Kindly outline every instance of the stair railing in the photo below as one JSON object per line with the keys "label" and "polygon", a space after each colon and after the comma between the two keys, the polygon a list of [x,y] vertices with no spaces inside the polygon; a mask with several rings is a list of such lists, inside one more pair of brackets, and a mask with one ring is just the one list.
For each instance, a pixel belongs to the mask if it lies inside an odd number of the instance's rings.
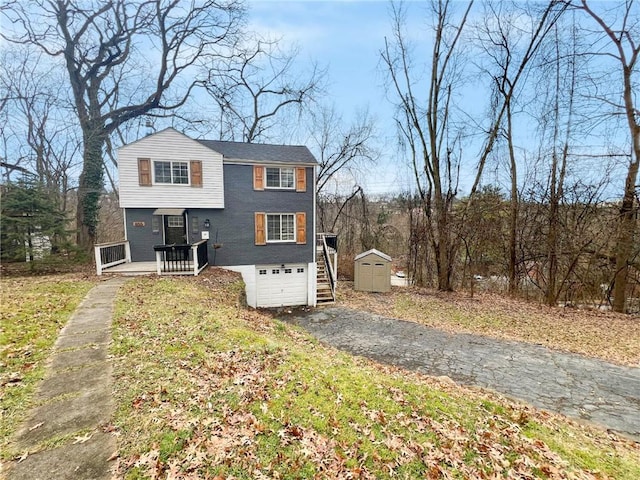
{"label": "stair railing", "polygon": [[336,287],[336,280],[334,271],[332,263],[330,259],[328,245],[327,247],[326,237],[322,234],[322,248],[323,254],[326,270],[328,274],[332,297],[335,301],[336,295],[335,296]]}

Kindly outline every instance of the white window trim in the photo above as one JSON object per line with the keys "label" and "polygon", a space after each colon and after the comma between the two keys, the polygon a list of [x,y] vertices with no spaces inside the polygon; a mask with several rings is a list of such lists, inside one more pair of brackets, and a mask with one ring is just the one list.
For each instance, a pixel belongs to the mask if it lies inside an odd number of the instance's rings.
{"label": "white window trim", "polygon": [[171,228],[184,228],[185,226],[184,217],[182,216],[170,215],[172,216],[168,216],[167,221],[167,226]]}
{"label": "white window trim", "polygon": [[[153,178],[152,185],[177,186],[191,186],[191,166],[189,161],[157,160],[152,160],[152,172]],[[156,182],[156,171],[155,167],[156,163],[170,163],[171,182]],[[173,173],[173,164],[177,163],[186,164],[187,168],[187,183],[175,183]]]}
{"label": "white window trim", "polygon": [[[286,167],[270,166],[266,166],[264,170],[264,189],[279,190],[296,190],[296,172],[294,167]],[[279,186],[269,186],[268,183],[267,169],[279,169]],[[286,169],[292,171],[293,179],[291,187],[282,187],[282,171]]]}
{"label": "white window trim", "polygon": [[[296,213],[265,213],[265,237],[266,243],[295,243],[297,239],[296,217]],[[280,224],[280,233],[282,237],[282,216],[286,215],[293,217],[293,239],[287,240],[269,240],[269,231],[268,224],[269,216],[276,216],[276,215],[281,217]]]}

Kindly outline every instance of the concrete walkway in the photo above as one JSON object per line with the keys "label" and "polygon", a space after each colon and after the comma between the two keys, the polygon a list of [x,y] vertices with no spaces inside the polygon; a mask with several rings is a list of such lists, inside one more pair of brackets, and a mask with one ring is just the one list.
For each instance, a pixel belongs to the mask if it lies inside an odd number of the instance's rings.
{"label": "concrete walkway", "polygon": [[49,361],[46,374],[36,394],[35,401],[36,405],[30,413],[27,420],[13,440],[13,446],[21,452],[28,453],[26,459],[8,464],[7,480],[70,480],[111,479],[110,460],[116,452],[115,438],[101,428],[110,421],[113,410],[111,384],[111,365],[108,359],[108,350],[111,339],[111,323],[113,312],[113,303],[117,290],[127,279],[114,278],[100,283],[89,292],[60,333]]}
{"label": "concrete walkway", "polygon": [[640,442],[640,368],[618,366],[578,355],[558,352],[538,345],[502,340],[467,334],[451,334],[415,323],[393,319],[341,307],[328,307],[284,319],[303,327],[320,340],[337,348],[382,362],[437,376],[447,376],[460,383],[488,388],[546,410],[557,412],[573,418],[596,423]]}

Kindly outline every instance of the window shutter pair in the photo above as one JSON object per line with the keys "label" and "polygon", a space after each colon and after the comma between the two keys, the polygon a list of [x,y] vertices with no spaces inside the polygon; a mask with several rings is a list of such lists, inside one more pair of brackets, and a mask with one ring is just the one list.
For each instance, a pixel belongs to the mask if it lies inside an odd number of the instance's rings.
{"label": "window shutter pair", "polygon": [[[253,186],[254,190],[260,191],[264,190],[265,186],[265,166],[253,166]],[[306,192],[306,167],[295,167],[295,184],[297,192]]]}
{"label": "window shutter pair", "polygon": [[[255,214],[255,245],[266,245],[266,213],[260,212]],[[296,224],[296,244],[306,244],[306,212],[299,212],[295,214]]]}
{"label": "window shutter pair", "polygon": [[[151,159],[147,158],[138,158],[138,164],[139,186],[152,186],[151,171]],[[202,162],[198,160],[192,160],[190,163],[190,179],[192,187],[202,187],[203,183],[202,172]]]}

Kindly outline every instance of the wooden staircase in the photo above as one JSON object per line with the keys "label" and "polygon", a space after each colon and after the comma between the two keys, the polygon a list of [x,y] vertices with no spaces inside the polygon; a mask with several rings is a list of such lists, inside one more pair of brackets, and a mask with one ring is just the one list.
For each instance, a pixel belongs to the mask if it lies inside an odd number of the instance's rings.
{"label": "wooden staircase", "polygon": [[327,271],[324,253],[320,251],[317,256],[317,304],[326,304],[335,302],[334,294],[332,290],[328,272]]}

